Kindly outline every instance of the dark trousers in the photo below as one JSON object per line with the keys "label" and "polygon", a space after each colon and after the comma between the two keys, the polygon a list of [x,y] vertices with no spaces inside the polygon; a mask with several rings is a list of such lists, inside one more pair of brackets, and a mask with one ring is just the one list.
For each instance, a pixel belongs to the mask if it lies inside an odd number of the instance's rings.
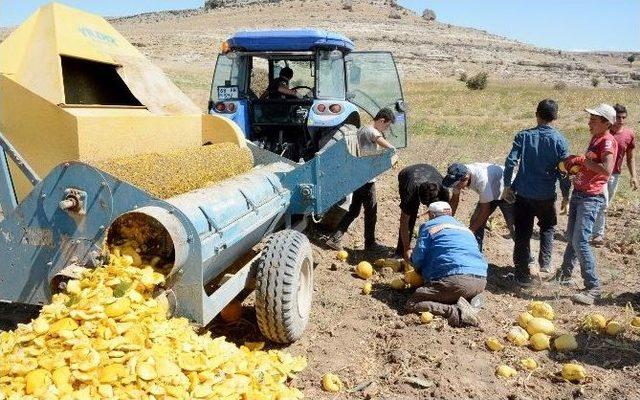
{"label": "dark trousers", "polygon": [[555,205],[555,198],[542,200],[531,199],[520,196],[516,196],[516,200],[514,204],[514,215],[515,233],[513,259],[517,277],[527,277],[530,273],[529,267],[530,251],[530,241],[533,231],[534,218],[538,218],[538,226],[540,230],[540,249],[538,261],[541,268],[546,268],[550,267],[553,244],[553,239],[557,217]]}
{"label": "dark trousers", "polygon": [[423,312],[428,311],[434,314],[447,318],[451,326],[461,326],[461,321],[460,310],[456,304],[460,297],[470,300],[475,296],[483,292],[486,286],[486,278],[473,275],[453,275],[429,282],[417,289],[408,301],[405,308],[409,312]]}
{"label": "dark trousers", "polygon": [[351,224],[360,213],[363,206],[364,208],[364,229],[365,247],[372,246],[375,242],[375,227],[377,219],[377,205],[375,183],[370,182],[353,192],[352,201],[348,211],[338,225],[338,236],[346,232]]}
{"label": "dark trousers", "polygon": [[[489,216],[491,216],[497,208],[500,208],[505,220],[508,229],[513,239],[515,232],[514,225],[514,221],[513,210],[514,206],[503,200],[495,200],[490,202],[490,209]],[[478,230],[474,232],[480,251],[482,251],[483,247],[484,232],[486,227],[486,221]]]}
{"label": "dark trousers", "polygon": [[[419,208],[419,204],[415,209],[410,211],[412,212],[409,214],[408,229],[408,238],[411,243],[417,218]],[[398,233],[398,240],[395,255],[402,258],[404,251],[401,236],[401,231],[402,227],[400,227]]]}

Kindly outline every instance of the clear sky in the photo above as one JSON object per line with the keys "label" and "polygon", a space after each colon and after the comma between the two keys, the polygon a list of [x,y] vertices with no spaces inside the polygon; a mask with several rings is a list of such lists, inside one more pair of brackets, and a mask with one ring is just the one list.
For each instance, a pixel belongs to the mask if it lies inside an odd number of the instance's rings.
{"label": "clear sky", "polygon": [[[640,51],[640,0],[444,0],[398,0],[400,4],[421,13],[424,8],[431,8],[436,12],[438,21],[464,26],[473,27],[542,47],[566,50],[603,50]],[[120,16],[158,10],[196,8],[203,4],[205,0],[58,0],[63,3],[105,16]],[[49,2],[48,0],[0,0],[0,26],[10,26],[19,24],[38,7]]]}

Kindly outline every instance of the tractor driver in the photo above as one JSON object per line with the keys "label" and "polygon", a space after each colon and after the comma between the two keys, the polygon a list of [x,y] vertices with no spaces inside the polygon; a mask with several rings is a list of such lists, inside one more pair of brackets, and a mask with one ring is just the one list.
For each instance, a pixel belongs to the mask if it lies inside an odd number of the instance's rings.
{"label": "tractor driver", "polygon": [[283,67],[279,73],[279,77],[271,81],[262,97],[264,98],[266,96],[270,99],[293,99],[303,97],[297,91],[289,88],[289,83],[293,76],[293,70],[288,67]]}

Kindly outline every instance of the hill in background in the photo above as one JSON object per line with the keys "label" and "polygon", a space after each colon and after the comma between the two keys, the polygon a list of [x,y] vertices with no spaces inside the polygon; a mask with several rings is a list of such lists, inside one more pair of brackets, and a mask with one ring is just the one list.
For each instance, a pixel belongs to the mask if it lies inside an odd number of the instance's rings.
{"label": "hill in background", "polygon": [[[591,86],[594,79],[602,86],[633,87],[640,85],[640,69],[632,67],[626,60],[628,54],[605,52],[580,53],[540,48],[476,29],[460,27],[435,21],[429,21],[390,1],[379,0],[361,1],[333,0],[207,0],[208,5],[218,8],[156,12],[111,19],[112,23],[136,46],[169,74],[198,104],[205,104],[208,96],[205,89],[209,85],[220,43],[238,29],[252,29],[314,27],[341,32],[353,40],[359,50],[389,50],[393,52],[405,80],[455,79],[463,73],[472,75],[480,71],[487,71],[493,80],[520,81],[546,85]],[[0,38],[5,36],[11,29],[3,29]]]}
{"label": "hill in background", "polygon": [[568,85],[590,86],[593,78],[598,79],[601,85],[630,86],[640,84],[640,69],[635,71],[626,60],[627,53],[582,53],[540,48],[479,30],[426,20],[409,10],[386,1],[350,2],[335,0],[314,1],[286,0],[278,2],[268,1],[216,0],[222,7],[209,10],[202,9],[144,14],[113,20],[117,28],[144,52],[164,67],[171,69],[181,64],[189,64],[190,71],[199,68],[210,73],[221,42],[237,29],[311,27],[339,31],[352,39],[359,50],[392,50],[406,79],[455,77],[464,71],[469,75],[485,69],[493,78],[553,84],[561,81]]}

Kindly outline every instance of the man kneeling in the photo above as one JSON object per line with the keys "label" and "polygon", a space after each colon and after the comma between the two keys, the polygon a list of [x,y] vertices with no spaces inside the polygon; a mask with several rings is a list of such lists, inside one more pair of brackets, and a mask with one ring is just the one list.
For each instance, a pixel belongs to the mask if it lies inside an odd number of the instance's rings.
{"label": "man kneeling", "polygon": [[477,309],[470,304],[476,305],[481,300],[479,294],[485,290],[488,265],[479,249],[474,235],[467,227],[451,216],[451,208],[448,203],[440,201],[430,204],[428,209],[430,220],[421,225],[415,249],[412,253],[411,260],[417,272],[419,272],[425,281],[425,285],[417,289],[407,303],[406,308],[408,312],[422,312],[427,311],[447,318],[450,326],[479,325]]}

